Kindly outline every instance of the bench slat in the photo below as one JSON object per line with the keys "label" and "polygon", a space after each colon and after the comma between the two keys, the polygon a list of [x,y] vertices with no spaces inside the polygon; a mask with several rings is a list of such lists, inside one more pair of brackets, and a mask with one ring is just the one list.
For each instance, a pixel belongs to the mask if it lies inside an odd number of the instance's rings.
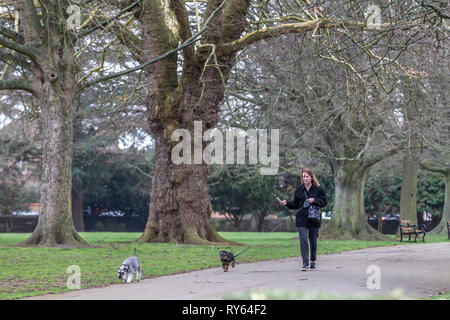
{"label": "bench slat", "polygon": [[408,227],[402,227],[401,230],[402,233],[414,233],[416,232],[412,229],[414,228]]}

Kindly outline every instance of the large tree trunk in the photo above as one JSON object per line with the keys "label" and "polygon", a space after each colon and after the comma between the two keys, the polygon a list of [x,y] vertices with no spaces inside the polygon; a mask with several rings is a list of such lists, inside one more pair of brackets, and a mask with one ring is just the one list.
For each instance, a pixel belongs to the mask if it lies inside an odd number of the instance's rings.
{"label": "large tree trunk", "polygon": [[[30,41],[39,42],[39,50],[36,54],[37,57],[33,63],[33,90],[41,111],[40,120],[42,131],[42,168],[40,198],[40,209],[38,223],[33,233],[23,244],[28,245],[53,246],[86,246],[87,244],[76,232],[72,217],[71,198],[72,176],[73,140],[73,114],[75,93],[77,89],[75,61],[73,47],[75,39],[65,32],[65,21],[60,15],[61,6],[57,1],[48,4],[44,13],[44,28],[40,23],[30,6],[28,13],[33,24],[34,31],[27,29],[26,36]],[[28,24],[23,27],[32,28]]]}
{"label": "large tree trunk", "polygon": [[[84,232],[83,201],[83,189],[82,191],[83,183],[81,177],[77,176],[72,176],[72,216],[75,227],[78,232]],[[74,150],[76,150],[76,146],[77,142],[81,139],[82,135],[82,130],[83,126],[82,123],[83,117],[81,107],[80,94],[77,94],[75,101],[74,110],[78,110],[78,112],[74,111],[73,124],[73,136]],[[72,173],[74,172],[72,169]]]}
{"label": "large tree trunk", "polygon": [[207,188],[208,168],[206,164],[184,164],[176,165],[170,160],[171,148],[162,136],[156,137],[156,160],[152,186],[149,218],[144,233],[138,240],[144,242],[156,241],[163,242],[190,243],[199,244],[213,242],[225,242],[212,225],[211,218],[212,209]]}
{"label": "large tree trunk", "polygon": [[[203,131],[213,128],[217,124],[220,104],[224,95],[224,85],[229,77],[230,71],[235,62],[235,52],[222,54],[219,49],[215,50],[221,41],[232,41],[239,37],[245,27],[245,16],[249,1],[237,1],[216,15],[208,24],[208,31],[202,36],[202,43],[212,44],[195,50],[193,46],[186,47],[183,51],[183,71],[180,77],[177,73],[178,63],[176,54],[150,65],[146,69],[149,81],[148,108],[150,130],[155,141],[156,160],[151,195],[149,218],[144,233],[137,241],[153,241],[195,243],[231,242],[225,240],[216,231],[211,220],[212,208],[207,189],[208,166],[201,158],[199,164],[194,161],[194,148],[191,157],[191,164],[175,164],[171,158],[172,150],[177,143],[170,140],[174,129],[187,129],[194,138],[194,121],[202,121]],[[165,14],[160,2],[148,1],[140,16],[143,27],[143,43],[145,60],[154,58],[174,48],[178,44],[171,41],[171,33],[164,20]],[[173,1],[171,6],[179,25],[179,37],[184,42],[191,36],[188,15],[183,2]],[[223,2],[219,1],[210,1],[204,14],[207,18]],[[204,151],[205,143],[200,141],[201,147]]]}
{"label": "large tree trunk", "polygon": [[[417,225],[417,188],[420,148],[420,143],[416,131],[418,128],[418,124],[417,120],[420,114],[418,105],[414,102],[408,103],[404,111],[405,120],[405,127],[409,129],[410,135],[408,142],[409,147],[406,151],[403,162],[403,167],[402,182],[400,204],[400,220],[409,220],[413,224]],[[405,83],[406,87],[405,90],[414,92],[414,87],[411,87]],[[396,234],[400,235],[400,229]]]}
{"label": "large tree trunk", "polygon": [[418,176],[419,162],[417,158],[413,158],[409,156],[405,156],[403,163],[403,169],[402,182],[400,204],[400,216],[401,220],[410,220],[412,224],[417,224],[417,202],[416,198],[417,194],[417,184]]}
{"label": "large tree trunk", "polygon": [[79,237],[75,229],[72,218],[71,199],[71,193],[72,181],[71,177],[72,163],[72,106],[63,93],[57,93],[50,90],[49,94],[45,96],[46,103],[41,105],[41,115],[43,131],[43,145],[41,187],[40,194],[40,210],[38,223],[31,237],[23,243],[27,245],[58,246],[75,246],[86,245],[85,241]]}
{"label": "large tree trunk", "polygon": [[82,232],[84,231],[83,208],[83,198],[81,186],[81,182],[79,182],[73,181],[72,188],[72,198],[71,196],[72,202],[72,216],[75,228],[77,232]]}
{"label": "large tree trunk", "polygon": [[62,90],[64,87],[54,81],[52,77],[44,83],[42,95],[39,100],[41,109],[41,117],[43,142],[42,169],[40,197],[40,210],[38,223],[32,235],[22,244],[29,245],[52,246],[83,246],[87,244],[76,232],[72,218],[71,198],[72,178],[73,129],[72,125],[73,113],[71,94],[66,90]]}
{"label": "large tree trunk", "polygon": [[341,160],[336,163],[333,169],[334,173],[335,191],[333,213],[332,219],[320,232],[322,238],[339,239],[352,239],[375,240],[386,239],[383,235],[371,227],[366,220],[364,208],[364,184],[369,167],[361,161],[353,160]]}
{"label": "large tree trunk", "polygon": [[430,234],[441,235],[447,235],[447,221],[450,221],[450,171],[446,171],[448,172],[443,173],[445,180],[445,193],[444,206],[440,223],[430,232],[429,231]]}

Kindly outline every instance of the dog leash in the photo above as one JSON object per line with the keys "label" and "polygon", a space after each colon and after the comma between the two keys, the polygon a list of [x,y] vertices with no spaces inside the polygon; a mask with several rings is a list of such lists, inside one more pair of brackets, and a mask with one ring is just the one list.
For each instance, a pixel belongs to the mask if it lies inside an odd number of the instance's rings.
{"label": "dog leash", "polygon": [[[242,254],[246,251],[252,247],[250,246],[247,247],[247,248],[238,254],[233,256],[235,257],[235,258]],[[274,228],[270,231],[269,230],[268,234],[274,231],[282,225],[284,223],[280,223],[279,225]],[[264,239],[264,238],[265,237],[261,238]],[[267,238],[267,233],[266,236]]]}

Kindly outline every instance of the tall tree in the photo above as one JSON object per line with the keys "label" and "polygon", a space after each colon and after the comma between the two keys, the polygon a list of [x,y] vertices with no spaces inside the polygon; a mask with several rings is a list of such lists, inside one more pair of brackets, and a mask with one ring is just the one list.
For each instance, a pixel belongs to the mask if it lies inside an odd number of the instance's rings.
{"label": "tall tree", "polygon": [[[318,156],[327,159],[333,172],[335,188],[333,214],[334,218],[324,231],[327,236],[353,238],[382,238],[381,234],[374,231],[367,225],[364,208],[364,183],[369,169],[381,160],[394,154],[407,144],[400,114],[398,84],[399,78],[413,76],[420,71],[397,59],[411,47],[401,45],[406,37],[411,45],[421,40],[424,34],[408,36],[408,32],[397,30],[390,34],[358,33],[345,30],[339,35],[317,34],[315,39],[303,36],[289,37],[258,46],[255,51],[249,49],[243,57],[251,57],[253,65],[242,63],[243,67],[238,69],[232,96],[239,101],[238,106],[254,105],[254,109],[263,112],[266,116],[277,120],[273,124],[290,129],[281,134],[290,137],[285,152],[296,160],[298,153],[319,152]],[[297,161],[291,161],[291,165],[297,165]],[[398,10],[401,6],[390,9]]]}
{"label": "tall tree", "polygon": [[56,246],[84,246],[88,244],[76,232],[72,218],[71,200],[73,144],[73,114],[77,106],[77,96],[81,90],[90,86],[84,79],[103,68],[96,68],[87,72],[86,77],[77,78],[80,67],[77,63],[76,46],[78,41],[107,25],[135,6],[129,6],[112,17],[102,14],[98,17],[93,14],[79,19],[79,25],[68,23],[71,18],[80,16],[69,15],[70,0],[46,0],[38,1],[28,0],[12,1],[2,0],[1,4],[2,12],[0,30],[0,43],[3,47],[0,56],[0,60],[14,68],[5,68],[2,77],[6,74],[9,79],[0,80],[0,90],[22,90],[30,93],[37,105],[42,135],[42,168],[40,192],[40,211],[38,224],[32,235],[22,244],[29,245]]}
{"label": "tall tree", "polygon": [[447,230],[446,222],[450,220],[450,165],[449,161],[450,155],[450,114],[448,106],[450,87],[450,71],[449,64],[441,63],[442,60],[448,60],[448,56],[449,50],[447,37],[447,41],[439,42],[436,50],[425,59],[429,67],[425,69],[428,75],[425,81],[427,112],[420,114],[424,119],[424,124],[420,126],[419,134],[425,150],[425,155],[421,157],[420,166],[422,170],[434,172],[440,174],[445,180],[445,195],[441,221],[437,227],[431,232],[435,234],[446,234]]}
{"label": "tall tree", "polygon": [[[427,131],[426,126],[440,126],[441,122],[438,118],[433,119],[430,115],[434,113],[439,113],[442,106],[436,93],[436,87],[442,85],[442,81],[445,77],[445,67],[437,65],[435,61],[429,61],[435,59],[444,58],[446,49],[440,49],[435,47],[439,42],[440,30],[436,30],[435,37],[427,40],[425,45],[425,40],[412,46],[412,49],[403,55],[399,60],[402,63],[408,61],[413,72],[408,72],[406,76],[399,79],[398,102],[400,108],[402,123],[401,125],[404,132],[404,138],[407,143],[404,151],[400,208],[400,217],[405,220],[409,220],[413,223],[417,224],[417,188],[419,168],[419,161],[423,158],[424,144],[424,133]],[[437,76],[441,81],[435,81]]]}
{"label": "tall tree", "polygon": [[417,188],[420,154],[420,141],[418,136],[417,129],[419,128],[418,117],[421,107],[418,105],[424,100],[416,98],[420,95],[414,93],[415,90],[421,90],[415,86],[408,92],[402,91],[402,93],[409,97],[408,101],[404,106],[403,110],[404,127],[407,131],[406,138],[408,142],[404,152],[402,178],[402,182],[400,204],[400,218],[403,220],[408,220],[417,225]]}
{"label": "tall tree", "polygon": [[2,80],[1,89],[21,89],[30,92],[37,101],[40,111],[40,118],[42,125],[42,138],[43,142],[40,215],[37,227],[30,238],[26,240],[23,244],[62,245],[86,245],[86,242],[76,233],[72,220],[70,203],[71,191],[72,132],[73,106],[77,83],[74,56],[74,47],[75,39],[67,32],[65,10],[69,6],[69,1],[40,1],[41,7],[39,11],[32,0],[24,0],[17,3],[12,12],[18,12],[20,16],[20,22],[22,33],[15,32],[3,27],[0,36],[0,44],[16,54],[15,59],[22,59],[22,64],[27,64],[27,78],[8,80]]}
{"label": "tall tree", "polygon": [[[409,29],[422,23],[417,20],[425,9],[407,3],[388,6],[384,23],[368,24],[364,17],[367,2],[353,1],[342,3],[329,2],[322,6],[316,6],[310,1],[297,2],[283,1],[275,3],[268,2],[253,5],[250,0],[209,0],[203,8],[193,12],[200,26],[210,19],[199,45],[184,48],[180,57],[172,56],[147,67],[149,93],[148,98],[149,126],[156,143],[156,161],[152,187],[149,220],[139,241],[146,242],[151,241],[201,243],[224,241],[216,232],[210,222],[211,206],[208,196],[207,185],[208,164],[195,164],[193,140],[191,144],[191,164],[174,164],[171,160],[171,153],[177,142],[171,141],[171,134],[175,129],[182,128],[188,130],[194,137],[194,120],[202,121],[203,130],[213,128],[217,123],[221,103],[229,77],[239,51],[260,40],[279,37],[291,33],[312,33],[317,36],[321,30],[334,30],[345,35],[349,44],[354,34],[361,34],[364,30],[372,32],[379,30],[383,33],[394,30]],[[165,2],[144,1],[139,14],[143,27],[143,39],[144,55],[152,59],[176,47],[171,26],[175,25],[180,42],[187,42],[192,36],[189,12],[186,1],[172,0]],[[390,150],[384,155],[362,160],[360,156],[370,151],[363,145],[357,153],[349,155],[343,149],[332,163],[337,185],[338,195],[335,199],[335,211],[341,213],[341,220],[336,214],[339,228],[349,226],[353,233],[366,229],[360,214],[363,210],[361,189],[368,167],[394,151]],[[350,123],[349,134],[358,135],[363,132],[373,143],[373,132],[364,128],[365,123],[356,119],[347,119],[341,114],[343,123]],[[393,62],[381,53],[369,51],[370,63]],[[362,49],[367,51],[370,43],[379,41],[367,36]],[[354,126],[363,131],[350,133]],[[338,132],[329,131],[333,140]],[[202,151],[207,144],[201,140]],[[339,42],[333,42],[332,46],[337,46]],[[411,20],[411,12],[416,19]]]}
{"label": "tall tree", "polygon": [[440,165],[431,165],[426,163],[420,163],[421,169],[428,171],[441,174],[443,176],[445,183],[445,192],[444,205],[440,222],[436,228],[431,231],[432,234],[440,234],[442,235],[447,234],[447,222],[450,221],[450,167],[448,163],[445,167],[444,165],[438,166]]}
{"label": "tall tree", "polygon": [[[401,218],[415,221],[417,217],[416,198],[418,168],[443,175],[446,182],[446,197],[448,201],[448,175],[450,144],[449,138],[450,134],[448,105],[449,97],[449,65],[441,62],[448,60],[449,50],[449,28],[447,23],[444,28],[436,28],[429,38],[418,43],[401,59],[409,61],[416,71],[410,74],[408,78],[402,79],[402,91],[404,99],[407,100],[403,113],[404,123],[408,144],[407,153],[405,157],[402,187],[401,212]],[[448,206],[444,200],[444,208],[441,223],[433,232],[437,233],[442,232],[449,217]],[[442,25],[442,20],[447,18],[436,15],[436,25]]]}

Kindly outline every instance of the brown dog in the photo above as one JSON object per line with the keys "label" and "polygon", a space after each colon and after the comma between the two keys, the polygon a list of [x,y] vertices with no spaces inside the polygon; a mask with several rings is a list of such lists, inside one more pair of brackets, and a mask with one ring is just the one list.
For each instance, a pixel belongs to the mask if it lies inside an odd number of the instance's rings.
{"label": "brown dog", "polygon": [[223,250],[219,252],[219,256],[225,273],[226,271],[227,273],[230,262],[231,264],[234,269],[235,262],[235,258],[233,254],[233,253],[226,251]]}

